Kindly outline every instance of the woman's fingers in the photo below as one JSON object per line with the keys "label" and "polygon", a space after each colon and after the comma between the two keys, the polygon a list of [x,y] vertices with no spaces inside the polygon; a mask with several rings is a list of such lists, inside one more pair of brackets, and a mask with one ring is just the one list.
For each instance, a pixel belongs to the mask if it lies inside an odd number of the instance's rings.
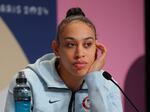
{"label": "woman's fingers", "polygon": [[91,66],[89,70],[89,72],[96,71],[97,71],[103,68],[104,65],[106,60],[107,49],[106,48],[102,43],[96,42],[97,51],[100,51],[101,53],[102,54],[98,57],[97,58]]}
{"label": "woman's fingers", "polygon": [[[98,49],[101,51],[101,56],[97,58],[97,61],[102,63],[100,64],[103,65],[104,65],[106,60],[107,48],[101,43],[96,42],[98,43],[96,44]],[[101,67],[102,67],[102,66],[101,65]],[[100,69],[101,69],[101,68],[100,67]]]}
{"label": "woman's fingers", "polygon": [[96,47],[100,50],[103,55],[103,53],[106,54],[107,53],[107,49],[106,48],[103,44],[98,42],[97,40],[96,42]]}

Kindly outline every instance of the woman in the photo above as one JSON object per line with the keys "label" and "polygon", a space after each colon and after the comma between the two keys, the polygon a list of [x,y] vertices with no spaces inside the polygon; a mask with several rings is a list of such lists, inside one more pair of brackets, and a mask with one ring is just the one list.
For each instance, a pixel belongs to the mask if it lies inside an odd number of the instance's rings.
{"label": "woman", "polygon": [[[96,38],[96,31],[95,27],[91,21],[87,18],[80,8],[72,8],[67,11],[66,18],[62,20],[58,27],[57,38],[52,43],[52,47],[55,54],[51,53],[45,55],[37,60],[35,64],[29,65],[23,70],[27,78],[28,82],[32,89],[32,93],[33,97],[32,100],[33,112],[122,112],[122,107],[120,93],[116,86],[111,82],[106,80],[102,75],[103,71],[102,69],[105,63],[106,55],[107,51],[104,45],[98,42]],[[7,99],[5,110],[7,112],[14,112],[14,108],[13,93],[12,91],[15,85],[15,77],[10,86]],[[101,50],[101,56],[97,58],[97,52]]]}

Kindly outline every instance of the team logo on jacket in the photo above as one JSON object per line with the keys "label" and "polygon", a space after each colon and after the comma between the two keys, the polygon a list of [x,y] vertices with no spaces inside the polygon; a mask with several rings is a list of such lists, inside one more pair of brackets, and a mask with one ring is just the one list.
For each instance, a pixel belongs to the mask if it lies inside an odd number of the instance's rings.
{"label": "team logo on jacket", "polygon": [[83,109],[84,107],[85,112],[90,112],[90,100],[88,96],[87,96],[83,99],[82,104]]}

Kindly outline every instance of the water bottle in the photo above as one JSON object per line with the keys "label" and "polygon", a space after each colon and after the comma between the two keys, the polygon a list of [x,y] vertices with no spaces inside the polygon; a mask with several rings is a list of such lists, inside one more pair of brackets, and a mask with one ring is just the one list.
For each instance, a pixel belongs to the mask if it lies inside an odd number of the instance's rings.
{"label": "water bottle", "polygon": [[14,93],[15,108],[15,112],[31,112],[31,90],[29,86],[27,84],[27,80],[23,71],[20,71],[17,78],[16,79],[16,86],[15,86],[13,91]]}

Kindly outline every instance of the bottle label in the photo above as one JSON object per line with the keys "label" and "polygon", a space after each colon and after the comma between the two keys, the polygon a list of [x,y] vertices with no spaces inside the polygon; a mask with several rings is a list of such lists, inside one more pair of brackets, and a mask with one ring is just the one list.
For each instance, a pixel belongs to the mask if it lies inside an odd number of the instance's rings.
{"label": "bottle label", "polygon": [[14,97],[15,101],[30,101],[31,99],[31,91],[27,88],[15,88],[14,91]]}

